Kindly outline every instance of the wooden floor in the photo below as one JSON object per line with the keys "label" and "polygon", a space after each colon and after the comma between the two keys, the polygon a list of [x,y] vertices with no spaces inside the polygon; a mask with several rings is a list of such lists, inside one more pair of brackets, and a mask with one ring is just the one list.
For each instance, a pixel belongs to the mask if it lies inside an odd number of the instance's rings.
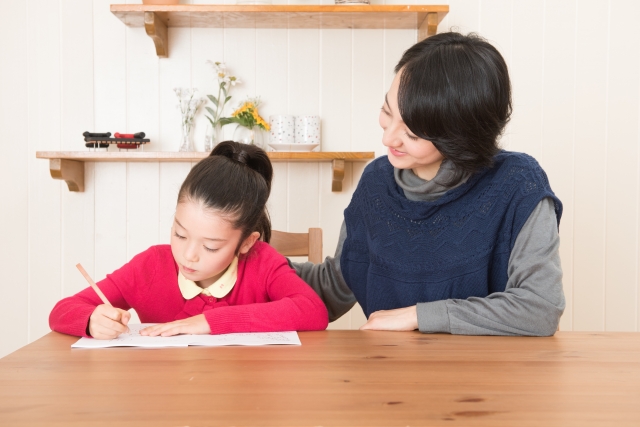
{"label": "wooden floor", "polygon": [[300,332],[302,346],[196,348],[155,350],[114,348],[101,350],[69,349],[75,338],[53,333],[0,360],[0,426],[209,426],[226,425],[307,426],[577,426],[640,426],[640,333],[590,333],[560,332],[549,338],[474,337],[355,331]]}

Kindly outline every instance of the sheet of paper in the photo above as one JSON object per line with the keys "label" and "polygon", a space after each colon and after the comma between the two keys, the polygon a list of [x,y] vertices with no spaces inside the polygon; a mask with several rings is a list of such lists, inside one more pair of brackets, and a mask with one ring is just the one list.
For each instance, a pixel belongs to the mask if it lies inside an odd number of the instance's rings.
{"label": "sheet of paper", "polygon": [[234,345],[249,346],[272,345],[301,345],[297,332],[293,331],[287,332],[246,333],[237,333],[217,335],[191,335],[192,339],[190,340],[189,345],[206,346],[221,346]]}
{"label": "sheet of paper", "polygon": [[153,324],[129,324],[130,332],[111,340],[98,340],[91,338],[81,338],[70,347],[75,348],[89,348],[128,347],[162,348],[171,347],[186,347],[190,345],[203,346],[223,346],[232,345],[249,346],[272,345],[301,345],[297,332],[277,332],[255,333],[240,333],[217,335],[180,335],[169,337],[149,337],[140,335],[140,330]]}
{"label": "sheet of paper", "polygon": [[96,348],[119,347],[144,347],[151,348],[174,347],[184,347],[188,346],[191,335],[180,335],[169,337],[150,337],[140,335],[140,330],[153,324],[129,324],[130,333],[123,334],[116,338],[111,340],[99,340],[91,338],[81,338],[70,347],[75,348]]}

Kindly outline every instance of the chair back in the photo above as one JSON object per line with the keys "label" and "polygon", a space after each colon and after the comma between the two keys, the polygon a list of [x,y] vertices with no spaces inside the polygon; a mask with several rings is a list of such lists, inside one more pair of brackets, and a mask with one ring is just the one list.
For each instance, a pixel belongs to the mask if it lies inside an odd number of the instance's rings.
{"label": "chair back", "polygon": [[270,243],[278,252],[284,256],[307,256],[309,261],[317,264],[322,262],[322,228],[309,228],[308,233],[292,233],[272,230]]}

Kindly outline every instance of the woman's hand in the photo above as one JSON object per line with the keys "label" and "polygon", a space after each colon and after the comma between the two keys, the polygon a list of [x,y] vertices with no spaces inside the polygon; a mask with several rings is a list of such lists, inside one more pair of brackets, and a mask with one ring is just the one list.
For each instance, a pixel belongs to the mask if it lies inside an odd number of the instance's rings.
{"label": "woman's hand", "polygon": [[90,336],[96,339],[116,339],[120,334],[129,332],[128,323],[130,319],[131,315],[128,311],[113,307],[109,305],[101,304],[96,307],[90,317],[88,331]]}
{"label": "woman's hand", "polygon": [[418,329],[417,311],[415,305],[413,306],[398,309],[377,311],[371,314],[366,324],[361,327],[360,330],[377,330],[400,331],[409,331]]}
{"label": "woman's hand", "polygon": [[192,317],[171,322],[152,326],[145,328],[140,331],[140,335],[147,336],[164,336],[162,337],[172,336],[180,334],[210,334],[211,332],[209,325],[203,313]]}

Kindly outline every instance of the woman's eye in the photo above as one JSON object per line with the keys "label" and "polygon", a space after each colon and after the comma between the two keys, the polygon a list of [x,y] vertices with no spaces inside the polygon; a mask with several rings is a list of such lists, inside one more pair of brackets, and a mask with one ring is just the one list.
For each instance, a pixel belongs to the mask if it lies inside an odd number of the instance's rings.
{"label": "woman's eye", "polygon": [[416,136],[412,135],[407,132],[405,132],[406,135],[409,139],[414,140],[414,141],[420,139]]}
{"label": "woman's eye", "polygon": [[385,115],[390,116],[390,113],[383,107],[382,106],[381,110]]}
{"label": "woman's eye", "polygon": [[204,245],[205,250],[209,252],[215,252],[219,250],[217,249],[215,249],[209,248],[205,246]]}
{"label": "woman's eye", "polygon": [[185,237],[180,235],[176,232],[174,232],[174,236],[180,239],[185,239]]}

